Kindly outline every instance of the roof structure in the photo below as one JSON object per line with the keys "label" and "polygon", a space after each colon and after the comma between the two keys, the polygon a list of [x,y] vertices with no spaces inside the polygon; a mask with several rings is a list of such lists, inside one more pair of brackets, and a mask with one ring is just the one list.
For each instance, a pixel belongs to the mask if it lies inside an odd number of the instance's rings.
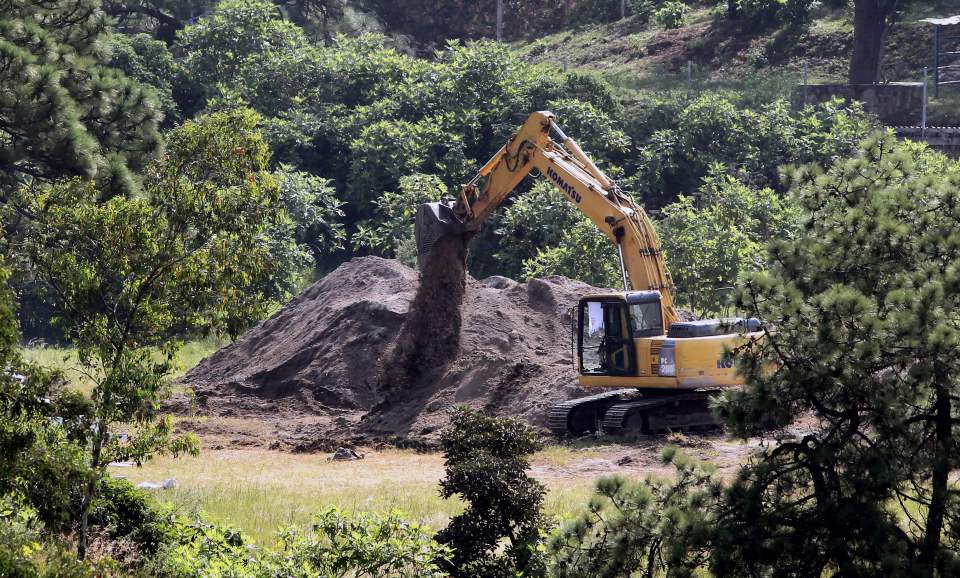
{"label": "roof structure", "polygon": [[960,24],[960,14],[955,16],[948,17],[942,18],[929,18],[920,20],[920,22],[928,23],[937,26],[949,26],[956,25]]}

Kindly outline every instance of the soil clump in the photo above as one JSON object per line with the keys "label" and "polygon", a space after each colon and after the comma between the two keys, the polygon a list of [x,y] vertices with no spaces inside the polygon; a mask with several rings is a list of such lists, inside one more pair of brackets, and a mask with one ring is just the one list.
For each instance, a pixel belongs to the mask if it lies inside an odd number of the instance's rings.
{"label": "soil clump", "polygon": [[[537,426],[544,426],[550,405],[582,394],[572,360],[570,310],[581,295],[601,291],[581,282],[557,276],[521,283],[500,276],[478,281],[452,269],[426,281],[432,285],[417,294],[420,281],[417,272],[396,261],[367,256],[345,263],[235,342],[202,361],[181,380],[195,393],[192,403],[181,402],[181,413],[198,413],[206,418],[192,422],[216,439],[304,451],[334,449],[338,440],[354,444],[382,441],[404,445],[430,443],[448,421],[450,408],[461,403],[497,414],[517,416]],[[460,319],[445,311],[455,307]]]}

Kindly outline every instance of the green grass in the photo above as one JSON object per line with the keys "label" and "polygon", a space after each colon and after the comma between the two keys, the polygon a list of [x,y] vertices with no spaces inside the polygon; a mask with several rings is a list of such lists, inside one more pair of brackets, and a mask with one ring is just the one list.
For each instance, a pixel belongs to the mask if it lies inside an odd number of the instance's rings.
{"label": "green grass", "polygon": [[[308,523],[314,513],[329,505],[359,511],[384,513],[396,510],[435,529],[445,526],[449,519],[464,510],[462,501],[441,499],[437,485],[443,474],[442,456],[403,450],[388,450],[370,454],[364,460],[352,462],[327,461],[326,455],[284,453],[265,450],[223,450],[203,453],[199,458],[158,458],[140,468],[113,468],[113,474],[127,477],[133,482],[177,479],[180,487],[170,490],[155,490],[155,495],[184,514],[201,511],[216,520],[239,528],[261,545],[271,545],[279,528]],[[549,490],[545,505],[546,514],[553,518],[568,518],[582,512],[592,491],[593,478],[545,479]],[[570,450],[549,448],[536,459],[549,462],[568,460]]]}
{"label": "green grass", "polygon": [[[47,368],[59,370],[63,372],[71,387],[75,388],[85,394],[89,394],[94,386],[94,379],[81,368],[75,349],[71,347],[47,346],[25,346],[20,349],[24,359],[38,364]],[[178,356],[178,368],[171,377],[175,379],[181,376],[195,366],[204,358],[210,355],[228,343],[224,340],[216,337],[192,340],[185,343]]]}

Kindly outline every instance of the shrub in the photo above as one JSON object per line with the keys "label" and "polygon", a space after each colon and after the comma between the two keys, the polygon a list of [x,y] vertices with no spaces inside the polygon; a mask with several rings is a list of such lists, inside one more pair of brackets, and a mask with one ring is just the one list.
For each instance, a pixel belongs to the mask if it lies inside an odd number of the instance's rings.
{"label": "shrub", "polygon": [[679,28],[683,25],[688,8],[686,4],[678,0],[666,0],[654,13],[654,19],[657,24],[666,29],[675,29]]}
{"label": "shrub", "polygon": [[99,567],[86,562],[78,562],[70,545],[47,532],[42,522],[37,518],[36,513],[30,506],[10,496],[0,497],[0,576],[7,578],[92,578],[99,575],[107,575]]}
{"label": "shrub", "polygon": [[634,482],[618,476],[601,478],[584,514],[553,535],[547,549],[552,556],[551,573],[559,578],[592,578],[598,576],[610,578],[685,576],[701,575],[696,571],[704,566],[710,551],[711,528],[718,513],[722,484],[713,478],[713,469],[710,465],[693,462],[672,445],[663,449],[662,460],[676,469],[676,478],[671,480],[648,477],[644,481]]}
{"label": "shrub", "polygon": [[102,528],[112,540],[126,540],[134,544],[142,554],[148,557],[157,553],[163,545],[174,542],[177,530],[170,511],[156,502],[152,497],[126,480],[110,478],[106,478],[100,482],[100,491],[92,506],[90,514],[90,522],[92,526]]}
{"label": "shrub", "polygon": [[261,558],[262,552],[250,545],[241,533],[229,527],[211,523],[199,516],[192,520],[178,520],[177,541],[164,547],[156,558],[146,569],[148,574],[164,578],[235,578],[260,576],[263,566]]}
{"label": "shrub", "polygon": [[654,0],[629,0],[629,4],[632,15],[639,21],[643,23],[648,23],[653,16],[657,8],[657,2]]}
{"label": "shrub", "polygon": [[258,577],[313,578],[319,576],[421,578],[440,578],[445,575],[438,567],[450,558],[449,549],[432,540],[426,528],[406,521],[399,512],[381,516],[353,513],[335,508],[327,508],[316,515],[308,529],[290,528],[280,532],[277,550],[263,550],[249,543],[243,534],[229,527],[208,522],[202,516],[178,522],[178,540],[163,550],[146,570],[148,574],[166,578],[237,578]]}
{"label": "shrub", "polygon": [[441,495],[446,498],[456,495],[468,503],[467,510],[452,519],[447,527],[437,534],[437,541],[453,548],[453,555],[446,567],[453,576],[463,577],[483,576],[493,578],[521,575],[535,575],[542,570],[538,550],[543,522],[541,510],[545,491],[544,486],[527,475],[528,456],[542,447],[531,427],[516,419],[489,417],[462,406],[455,409],[449,427],[441,435],[441,444],[446,462],[446,476],[441,482]]}
{"label": "shrub", "polygon": [[806,24],[810,17],[810,7],[812,3],[808,0],[730,0],[736,3],[734,14],[746,25],[757,27],[771,26],[777,24],[784,24],[792,26],[800,26]]}
{"label": "shrub", "polygon": [[293,578],[311,578],[315,576],[379,576],[395,578],[440,578],[447,575],[440,570],[440,565],[450,561],[450,549],[435,542],[424,527],[408,522],[397,512],[382,516],[357,514],[331,507],[317,514],[310,528],[306,531],[295,528],[281,532],[281,549],[270,557],[270,564],[283,571],[283,575]]}

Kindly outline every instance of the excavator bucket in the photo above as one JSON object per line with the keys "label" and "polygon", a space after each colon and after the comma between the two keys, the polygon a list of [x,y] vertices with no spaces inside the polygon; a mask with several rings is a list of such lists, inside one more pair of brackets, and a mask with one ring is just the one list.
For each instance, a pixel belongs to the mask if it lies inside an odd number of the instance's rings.
{"label": "excavator bucket", "polygon": [[463,234],[465,227],[456,216],[451,205],[440,202],[422,204],[418,210],[415,222],[415,235],[419,267],[422,270],[429,259],[431,251],[438,240],[446,235]]}

